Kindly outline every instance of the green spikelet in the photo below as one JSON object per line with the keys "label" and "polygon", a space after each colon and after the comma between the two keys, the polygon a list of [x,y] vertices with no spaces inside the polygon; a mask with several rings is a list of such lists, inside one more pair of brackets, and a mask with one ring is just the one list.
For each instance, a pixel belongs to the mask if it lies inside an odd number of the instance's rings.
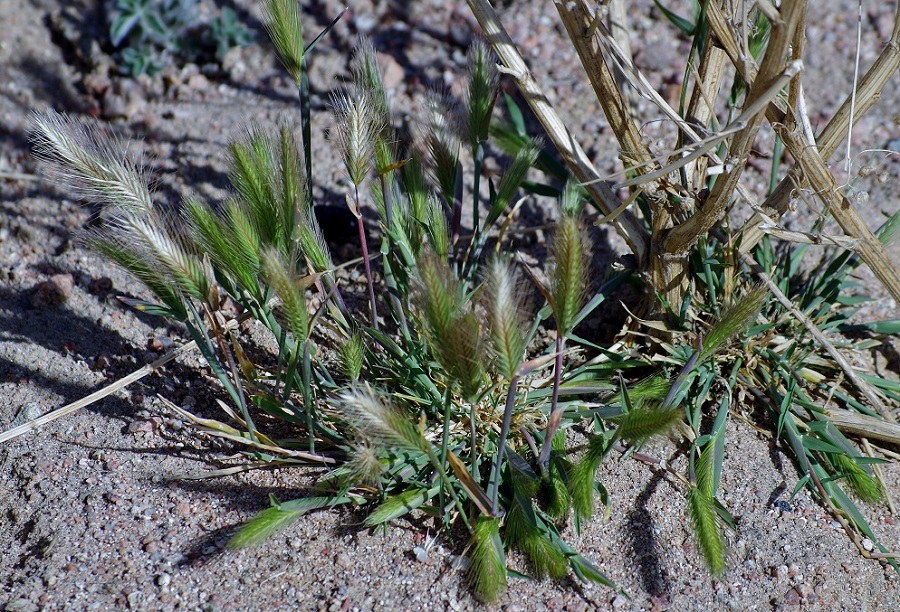
{"label": "green spikelet", "polygon": [[229,169],[229,179],[239,195],[248,219],[263,243],[270,244],[275,242],[280,217],[275,183],[279,173],[277,160],[281,153],[270,137],[259,129],[254,129],[247,136],[231,144],[231,159]]}
{"label": "green spikelet", "polygon": [[507,380],[511,380],[516,374],[525,351],[525,340],[520,305],[521,301],[518,295],[518,277],[506,262],[498,257],[489,262],[486,276],[484,305],[488,315],[494,360],[497,369]]}
{"label": "green spikelet", "polygon": [[484,382],[484,346],[481,325],[474,313],[466,312],[455,319],[442,338],[438,340],[438,357],[440,362],[460,385],[463,397],[468,401],[472,401],[478,394]]}
{"label": "green spikelet", "polygon": [[712,356],[732,338],[743,331],[754,322],[762,307],[769,292],[765,287],[760,286],[753,289],[742,298],[735,301],[703,338],[703,347],[697,362],[702,362]]}
{"label": "green spikelet", "polygon": [[489,210],[485,223],[485,227],[492,225],[504,212],[525,178],[529,170],[534,164],[540,152],[540,143],[532,138],[528,145],[517,150],[512,162],[499,181],[496,195]]}
{"label": "green spikelet", "polygon": [[625,414],[621,421],[618,432],[622,439],[632,444],[639,445],[651,437],[664,433],[678,421],[684,414],[682,410],[676,409],[637,408]]}
{"label": "green spikelet", "polygon": [[438,487],[428,490],[413,488],[397,495],[389,497],[370,514],[366,517],[365,524],[369,526],[376,526],[401,517],[424,504],[438,493]]}
{"label": "green spikelet", "polygon": [[857,496],[863,501],[869,503],[876,503],[882,501],[884,493],[879,482],[849,456],[845,454],[833,454],[832,459],[835,467],[838,472],[845,477],[846,481]]}
{"label": "green spikelet", "polygon": [[[152,291],[156,297],[170,312],[176,319],[183,321],[187,319],[187,312],[184,302],[183,294],[169,280],[158,267],[151,264],[145,256],[130,245],[122,244],[122,241],[102,230],[94,230],[89,233],[85,240],[87,246],[96,250],[132,274]],[[147,307],[138,305],[138,309],[142,310]]]}
{"label": "green spikelet", "polygon": [[352,335],[340,348],[340,356],[342,368],[345,374],[350,381],[355,382],[359,379],[365,360],[365,343],[361,334],[357,332]]}
{"label": "green spikelet", "polygon": [[425,214],[426,222],[426,226],[431,246],[436,254],[442,259],[446,259],[449,253],[450,245],[450,234],[448,222],[444,212],[443,207],[437,197],[429,194],[426,200],[426,209]]}
{"label": "green spikelet", "polygon": [[536,578],[541,579],[548,577],[560,579],[568,573],[568,563],[564,554],[551,542],[544,537],[539,527],[528,520],[526,513],[519,504],[515,504],[507,516],[504,527],[505,534],[509,542],[527,555]]}
{"label": "green spikelet", "polygon": [[256,544],[261,542],[273,534],[284,529],[293,523],[299,517],[308,512],[350,502],[349,498],[341,496],[318,496],[301,498],[280,504],[274,497],[270,496],[271,507],[261,512],[246,523],[242,527],[228,543],[228,548],[239,548]]}
{"label": "green spikelet", "polygon": [[587,260],[586,253],[587,237],[577,218],[565,214],[559,220],[551,249],[551,254],[553,261],[553,284],[552,288],[553,310],[558,330],[562,334],[567,333],[576,316],[583,305],[587,281]]}
{"label": "green spikelet", "polygon": [[429,250],[424,252],[419,259],[418,267],[420,287],[416,298],[423,315],[429,340],[434,349],[437,359],[453,380],[459,383],[467,400],[473,398],[480,389],[484,378],[483,343],[481,325],[477,317],[471,312],[463,312],[462,308],[464,299],[459,280],[446,263]]}
{"label": "green spikelet", "polygon": [[436,337],[446,334],[458,315],[461,307],[461,292],[458,280],[444,260],[431,251],[424,251],[418,262],[418,268],[421,291],[418,297],[424,315],[425,321],[432,335]]}
{"label": "green spikelet", "polygon": [[277,55],[298,87],[301,81],[304,49],[300,3],[296,0],[264,0],[263,6],[264,24],[275,47]]}
{"label": "green spikelet", "polygon": [[363,36],[357,43],[351,61],[351,71],[355,88],[358,94],[367,96],[371,102],[371,111],[379,118],[374,122],[383,129],[377,135],[379,139],[389,141],[391,137],[390,130],[390,111],[381,73],[378,66],[375,49],[370,40]]}
{"label": "green spikelet", "polygon": [[472,540],[471,563],[468,572],[468,578],[476,595],[480,600],[488,603],[493,602],[505,591],[507,579],[505,553],[499,534],[499,519],[485,516],[479,516],[475,525]]}
{"label": "green spikelet", "polygon": [[592,515],[594,507],[594,484],[596,473],[604,456],[606,448],[606,441],[603,436],[595,435],[588,441],[588,448],[581,460],[575,465],[572,471],[569,485],[572,501],[572,505],[577,516],[581,519],[589,519]]}
{"label": "green spikelet", "polygon": [[713,459],[715,451],[715,444],[709,443],[704,448],[696,462],[694,469],[697,488],[707,497],[711,499],[715,497],[713,473],[714,473]]}
{"label": "green spikelet", "polygon": [[304,160],[293,131],[283,125],[280,129],[280,165],[279,169],[280,183],[280,203],[277,212],[276,220],[277,224],[276,245],[282,253],[287,253],[297,225],[299,209],[305,209],[309,207],[308,197],[309,193],[304,170]]}
{"label": "green spikelet", "polygon": [[554,452],[550,459],[549,480],[543,482],[543,486],[545,498],[545,510],[548,516],[557,521],[564,519],[569,513],[572,501],[569,490],[568,483],[573,467],[570,461],[564,458],[565,448],[565,431],[559,431],[552,440],[552,448]]}
{"label": "green spikelet", "polygon": [[459,150],[460,146],[450,122],[452,115],[450,104],[446,98],[432,93],[427,100],[428,118],[427,144],[430,160],[430,170],[439,186],[441,195],[448,204],[454,202],[458,176],[460,171],[459,164]]}
{"label": "green spikelet", "polygon": [[724,554],[725,548],[722,533],[718,522],[713,500],[696,486],[692,486],[688,493],[688,506],[691,519],[699,547],[710,571],[714,575],[720,575],[724,570]]}
{"label": "green spikelet", "polygon": [[478,39],[469,49],[468,62],[469,81],[465,104],[467,111],[466,126],[471,146],[474,150],[478,143],[487,140],[491,117],[499,85],[499,75],[496,68],[496,60],[487,45]]}
{"label": "green spikelet", "polygon": [[245,280],[246,286],[253,286],[261,265],[260,256],[262,241],[258,233],[250,213],[244,205],[237,201],[232,200],[225,203],[225,222],[230,241],[230,261],[234,266],[235,271],[240,273]]}
{"label": "green spikelet", "polygon": [[263,252],[263,269],[267,279],[282,303],[281,309],[296,340],[301,343],[305,342],[309,336],[310,326],[309,316],[306,302],[303,287],[298,285],[279,253],[273,247]]}
{"label": "green spikelet", "polygon": [[[423,230],[428,227],[429,222],[428,213],[428,201],[429,193],[421,163],[416,157],[412,157],[408,162],[401,167],[400,171],[408,200],[411,219],[407,226],[409,242],[416,250],[415,255],[419,255],[419,250],[422,246]],[[443,210],[440,214],[443,218]]]}
{"label": "green spikelet", "polygon": [[[672,384],[664,375],[660,374],[643,379],[634,384],[628,391],[629,398],[636,404],[640,404],[648,401],[661,400],[665,398]],[[620,398],[624,406],[624,398]]]}
{"label": "green spikelet", "polygon": [[569,216],[577,217],[582,211],[586,194],[585,189],[579,185],[575,180],[568,180],[565,185],[560,201],[560,209],[564,215]]}
{"label": "green spikelet", "polygon": [[228,548],[240,548],[258,544],[274,534],[285,529],[295,522],[305,512],[283,510],[278,507],[270,507],[256,515],[253,519],[244,524],[228,543]]}
{"label": "green spikelet", "polygon": [[322,273],[333,270],[334,267],[330,252],[321,229],[313,212],[311,206],[301,206],[299,213],[298,239],[300,247],[312,270],[317,273]]}

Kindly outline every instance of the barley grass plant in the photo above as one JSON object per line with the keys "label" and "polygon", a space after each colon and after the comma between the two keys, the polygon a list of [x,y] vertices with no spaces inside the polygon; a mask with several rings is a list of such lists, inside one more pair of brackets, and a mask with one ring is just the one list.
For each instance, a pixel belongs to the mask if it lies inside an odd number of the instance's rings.
{"label": "barley grass plant", "polygon": [[[182,323],[228,395],[221,420],[202,419],[170,404],[204,431],[242,447],[249,467],[314,465],[323,471],[306,498],[276,501],[236,532],[231,546],[258,544],[308,512],[343,505],[369,507],[365,524],[378,528],[417,510],[448,531],[466,531],[469,582],[478,598],[493,602],[507,587],[509,550],[521,551],[531,575],[615,584],[563,539],[568,520],[580,530],[601,506],[613,508],[597,469],[612,456],[648,461],[677,484],[703,559],[713,575],[727,572],[727,532],[735,523],[719,496],[729,421],[762,427],[793,457],[804,485],[839,519],[863,555],[895,563],[884,546],[867,552],[861,538],[877,539],[855,502],[891,503],[877,470],[882,459],[868,439],[897,444],[893,412],[900,395],[897,383],[850,368],[841,351],[870,349],[900,323],[853,324],[850,317],[864,298],[851,296],[852,272],[864,262],[894,291],[892,265],[882,254],[900,222],[895,215],[870,240],[832,176],[816,173],[848,125],[829,127],[817,153],[783,122],[802,119],[796,57],[802,50],[802,1],[728,20],[715,1],[701,4],[692,19],[665,12],[693,42],[681,109],[662,102],[605,27],[594,3],[555,2],[619,140],[626,174],[617,187],[632,194],[624,200],[599,176],[557,118],[488,4],[469,0],[491,47],[476,42],[469,54],[469,84],[459,108],[437,94],[429,99],[420,147],[400,141],[390,122],[389,106],[371,44],[362,41],[351,60],[353,83],[334,100],[335,129],[329,142],[341,153],[347,176],[346,204],[357,219],[362,261],[366,277],[366,312],[352,312],[343,294],[353,289],[330,253],[314,214],[307,55],[320,37],[304,47],[296,2],[265,0],[266,24],[280,58],[299,88],[300,137],[291,126],[252,129],[230,148],[233,196],[218,204],[190,197],[174,208],[156,203],[141,165],[81,123],[50,113],[35,116],[35,144],[63,184],[103,206],[103,226],[87,234],[87,242],[141,280],[156,298],[130,305]],[[739,184],[755,134],[763,118],[773,122],[798,164],[761,204]],[[546,268],[534,269],[506,251],[518,222],[513,201],[524,188],[557,203]],[[791,237],[776,224],[789,194],[806,180],[851,237],[830,240],[818,229]],[[620,335],[603,346],[581,336],[579,327],[627,281],[642,288],[644,297]],[[679,128],[670,156],[653,155],[641,137],[623,89],[632,86]],[[591,223],[612,223],[635,253],[637,268],[591,269]],[[279,350],[270,362],[250,360],[237,326],[222,308],[227,297],[270,332]],[[512,75],[564,163],[527,132],[521,109],[499,90],[499,72]],[[684,474],[644,453],[647,440],[662,436],[671,439],[688,458]],[[487,178],[483,163],[490,148],[506,151],[509,160],[499,179]],[[801,259],[823,241],[830,245],[816,275],[805,274]],[[360,211],[368,205],[377,212],[379,245],[369,245]],[[715,114],[728,60],[738,66],[721,118]],[[735,23],[746,25],[753,59],[734,55]],[[741,229],[728,223],[731,207],[750,205],[756,217]],[[865,112],[874,94],[859,94],[854,110]],[[471,197],[472,226],[464,226],[462,208]],[[853,330],[854,340],[833,334]]]}
{"label": "barley grass plant", "polygon": [[[892,39],[819,135],[811,129],[802,85],[806,3],[760,4],[746,12],[731,3],[692,1],[692,15],[680,15],[665,2],[655,2],[665,17],[691,42],[678,109],[666,104],[629,56],[627,20],[621,2],[553,1],[558,14],[618,142],[623,172],[613,177],[601,177],[580,148],[581,135],[568,133],[491,6],[481,0],[468,2],[500,60],[501,71],[510,75],[566,164],[565,168],[543,162],[535,166],[558,179],[579,180],[597,211],[598,223],[611,223],[633,250],[649,296],[630,329],[648,338],[654,361],[673,378],[654,416],[662,421],[667,410],[681,410],[686,427],[681,428],[690,457],[688,474],[670,476],[682,480],[701,554],[713,574],[725,572],[725,532],[734,521],[717,498],[726,443],[725,424],[732,418],[764,425],[796,464],[804,486],[837,518],[862,554],[897,567],[894,554],[882,547],[853,500],[894,505],[879,475],[878,464],[897,455],[889,449],[873,452],[874,442],[897,444],[897,382],[852,368],[842,351],[872,349],[899,329],[894,321],[851,325],[852,314],[867,300],[850,276],[860,264],[867,264],[896,300],[900,295],[900,273],[884,248],[894,237],[899,216],[889,216],[877,232],[870,231],[853,206],[861,192],[853,185],[875,171],[864,165],[854,179],[849,144],[842,175],[833,176],[826,162],[849,136],[853,121],[874,106],[881,89],[899,68],[900,13],[896,16]],[[769,192],[761,195],[751,193],[741,182],[760,127],[765,120],[776,131]],[[510,155],[522,147],[526,133],[521,110],[511,107],[506,120],[491,127],[497,142]],[[819,217],[809,232],[786,231],[778,218],[799,202],[813,206]],[[642,122],[662,119],[676,128],[673,142],[652,146],[641,133]],[[600,443],[590,444],[582,460],[591,468],[606,452]],[[657,116],[635,115],[634,93],[650,102]],[[742,395],[755,398],[761,411],[750,414],[734,400]],[[731,221],[732,211],[749,208],[751,218],[740,226]],[[845,235],[829,235],[822,229],[832,217]],[[867,337],[852,339],[834,335],[843,331],[867,332]],[[576,499],[576,515],[587,515],[588,505]],[[876,542],[874,553],[860,544],[864,537]],[[783,167],[785,150],[796,160],[792,167]],[[803,263],[818,246],[818,264]],[[631,431],[625,418],[615,435]],[[631,195],[621,200],[614,192],[624,190]],[[576,468],[575,479],[587,478]]]}

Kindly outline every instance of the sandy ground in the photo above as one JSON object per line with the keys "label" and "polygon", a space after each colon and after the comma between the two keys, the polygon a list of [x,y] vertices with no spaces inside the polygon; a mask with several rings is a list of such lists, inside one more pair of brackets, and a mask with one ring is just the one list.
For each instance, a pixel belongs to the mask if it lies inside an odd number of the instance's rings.
{"label": "sandy ground", "polygon": [[[0,448],[0,603],[7,610],[197,610],[457,610],[478,608],[452,561],[463,547],[439,538],[424,561],[411,551],[433,533],[433,525],[421,519],[399,520],[386,534],[362,528],[360,513],[337,511],[312,514],[258,548],[234,552],[222,548],[235,527],[267,505],[270,492],[283,500],[298,496],[312,477],[298,470],[259,471],[215,479],[189,480],[185,477],[214,467],[234,449],[192,436],[184,424],[161,407],[156,395],[212,415],[217,388],[191,355],[126,390]],[[47,108],[101,117],[120,133],[142,140],[164,197],[176,199],[188,189],[218,199],[226,192],[224,145],[252,121],[266,126],[298,117],[291,85],[263,44],[231,52],[217,74],[191,65],[154,81],[138,83],[107,76],[110,60],[84,43],[102,35],[94,2],[0,1],[0,246],[0,428],[4,429],[79,398],[135,370],[184,340],[162,320],[134,312],[116,299],[118,295],[147,296],[138,284],[77,243],[75,235],[90,215],[64,191],[29,179],[10,180],[5,175],[37,171],[27,140],[27,113]],[[591,522],[578,536],[570,525],[565,539],[600,566],[631,598],[595,585],[515,580],[494,610],[657,610],[802,608],[812,610],[897,610],[900,578],[894,571],[860,557],[837,523],[804,492],[790,499],[798,474],[776,445],[742,425],[729,428],[722,500],[738,520],[724,577],[710,580],[693,545],[681,490],[664,475],[635,462],[610,460],[601,473],[612,500],[610,519]],[[358,33],[368,33],[381,52],[398,122],[409,121],[429,85],[452,89],[461,77],[472,24],[464,1],[399,2],[362,0],[319,49],[311,64],[320,202],[341,202],[341,168],[325,142],[328,94],[348,75],[346,55]],[[505,21],[574,131],[592,139],[584,144],[601,168],[616,169],[607,126],[562,37],[556,14],[546,1],[500,1]],[[850,88],[856,24],[855,2],[814,3],[809,27],[812,118],[820,126]],[[637,61],[663,93],[681,78],[677,60],[686,49],[647,1],[632,6]],[[878,108],[856,126],[853,151],[897,145],[900,105],[895,78]],[[870,64],[889,35],[893,8],[886,3],[865,3],[862,69]],[[874,228],[882,210],[897,211],[898,165],[890,160],[883,165],[892,180],[884,187],[872,180],[867,216]],[[900,548],[900,521],[882,507],[864,507],[864,513],[887,547]],[[308,2],[308,31],[315,34],[340,8],[338,1]],[[229,4],[264,39],[256,8],[244,1]],[[881,297],[866,312],[870,317],[897,316],[896,303]],[[893,464],[886,469],[889,487],[900,493],[900,470]],[[660,443],[650,450],[660,457],[676,457],[676,447]],[[897,360],[875,356],[878,366],[896,372]],[[877,297],[885,295],[864,272],[863,280]],[[609,252],[624,248],[610,232]]]}

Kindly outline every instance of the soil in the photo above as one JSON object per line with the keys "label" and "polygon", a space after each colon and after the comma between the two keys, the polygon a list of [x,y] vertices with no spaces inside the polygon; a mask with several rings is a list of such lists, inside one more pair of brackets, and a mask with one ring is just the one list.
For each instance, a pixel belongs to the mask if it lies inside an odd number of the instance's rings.
{"label": "soil", "polygon": [[[464,546],[439,537],[424,557],[412,551],[432,539],[434,525],[418,517],[395,522],[386,534],[362,527],[362,514],[341,510],[313,513],[259,547],[234,552],[223,547],[234,528],[267,505],[270,493],[281,499],[297,498],[313,476],[300,470],[250,471],[213,479],[188,479],[220,465],[236,449],[192,434],[186,424],[164,408],[156,395],[212,416],[219,391],[192,354],[124,390],[0,447],[0,601],[6,610],[433,610],[478,608],[454,562]],[[32,0],[2,3],[0,57],[0,423],[3,430],[81,398],[140,367],[184,340],[176,328],[126,307],[116,296],[149,297],[143,287],[76,241],[92,214],[63,189],[33,179],[38,169],[28,142],[28,113],[49,108],[97,118],[124,136],[141,141],[161,198],[176,201],[188,191],[219,200],[227,194],[226,145],[252,123],[268,126],[297,119],[296,93],[267,46],[257,7],[250,1],[227,2],[261,42],[229,53],[221,66],[187,64],[153,79],[121,78],[110,56],[98,1]],[[611,460],[601,470],[612,503],[610,516],[564,534],[568,542],[602,569],[628,596],[591,584],[511,579],[508,591],[491,610],[650,610],[729,609],[890,610],[900,603],[900,576],[890,568],[862,557],[831,516],[804,491],[791,498],[798,473],[777,445],[742,424],[728,429],[722,500],[737,519],[725,575],[710,579],[694,546],[680,486],[652,468],[630,460]],[[323,132],[331,123],[327,98],[348,75],[347,55],[359,33],[369,35],[379,51],[398,124],[411,125],[430,86],[454,92],[464,74],[464,53],[475,29],[464,1],[359,0],[311,57],[318,203],[342,204],[342,169]],[[497,1],[507,28],[525,51],[547,93],[603,172],[616,170],[616,152],[604,120],[550,4],[541,0]],[[821,126],[851,88],[856,36],[856,2],[810,3],[807,94],[814,126]],[[630,6],[637,63],[666,96],[676,90],[688,44],[647,0]],[[898,148],[900,101],[895,77],[876,108],[854,128],[852,149]],[[879,157],[863,210],[872,228],[897,207],[898,164]],[[869,66],[891,33],[891,3],[867,2],[863,8],[861,69]],[[862,506],[865,516],[888,549],[900,549],[900,520],[881,506]],[[314,36],[343,7],[334,0],[304,3],[307,32]],[[897,315],[897,306],[865,270],[861,282],[878,299],[863,312],[867,320]],[[892,376],[898,367],[895,344],[876,353],[875,366]],[[682,463],[673,444],[659,442],[647,452]],[[900,469],[893,463],[884,469],[889,487],[900,493]],[[610,257],[625,251],[613,232],[603,232]],[[787,221],[800,230],[811,213],[801,208]],[[874,177],[884,171],[890,179],[883,186]]]}

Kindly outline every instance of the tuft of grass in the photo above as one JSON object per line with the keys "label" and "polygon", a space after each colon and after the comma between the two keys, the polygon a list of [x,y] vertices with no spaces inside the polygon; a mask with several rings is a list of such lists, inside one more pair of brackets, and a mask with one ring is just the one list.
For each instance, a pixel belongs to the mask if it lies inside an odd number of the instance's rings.
{"label": "tuft of grass", "polygon": [[[586,161],[549,107],[486,2],[469,0],[491,44],[473,46],[462,108],[433,95],[420,144],[403,142],[393,129],[373,46],[365,41],[350,61],[354,81],[336,100],[334,145],[343,157],[348,175],[345,196],[358,222],[368,297],[368,316],[341,295],[356,289],[334,262],[315,219],[307,55],[334,24],[305,46],[297,3],[268,0],[263,8],[276,49],[299,89],[300,135],[287,124],[273,130],[253,127],[230,147],[234,195],[223,203],[188,198],[173,210],[155,205],[141,164],[86,126],[51,113],[35,117],[36,146],[65,188],[100,205],[105,225],[87,236],[89,243],[147,285],[156,302],[129,300],[134,307],[181,322],[228,396],[223,420],[192,418],[200,430],[238,444],[251,466],[313,465],[324,469],[310,496],[271,504],[237,532],[232,545],[254,545],[308,512],[350,503],[371,508],[366,524],[383,525],[414,511],[433,518],[448,533],[464,529],[470,537],[468,578],[477,597],[495,602],[507,587],[506,553],[512,546],[526,553],[535,575],[615,585],[562,538],[567,518],[574,514],[576,530],[593,515],[596,494],[614,512],[597,470],[613,456],[650,461],[681,490],[702,558],[714,576],[726,572],[726,532],[735,522],[717,496],[728,450],[727,427],[750,421],[771,434],[795,462],[801,481],[859,543],[863,534],[887,553],[844,488],[868,504],[890,499],[872,459],[856,448],[861,427],[846,428],[829,414],[836,409],[888,420],[900,399],[896,383],[851,369],[841,349],[872,349],[898,322],[851,324],[851,317],[865,298],[853,293],[852,272],[864,262],[891,286],[891,265],[877,255],[900,224],[897,214],[870,240],[821,169],[834,147],[834,128],[826,128],[815,150],[781,129],[784,116],[800,117],[796,65],[784,63],[799,18],[794,5],[783,3],[780,20],[752,12],[754,64],[730,58],[730,41],[743,39],[716,3],[705,3],[692,19],[665,12],[692,41],[683,104],[669,108],[584,3],[555,3],[576,51],[590,54],[586,67],[623,152],[623,202]],[[830,239],[819,231],[787,232],[767,213],[785,209],[779,186],[751,211],[770,220],[738,229],[729,219],[731,208],[755,198],[739,185],[762,121],[769,120],[800,169],[787,171],[792,187],[806,182],[853,239]],[[548,261],[531,268],[495,254],[514,250],[521,222],[509,207],[522,190],[550,199],[558,209]],[[525,129],[522,112],[506,97],[507,122],[494,120],[498,88],[495,60],[517,81],[568,166],[559,165]],[[657,157],[646,147],[621,87],[637,87],[680,132],[669,153]],[[643,297],[617,340],[582,336],[582,326],[628,281]],[[636,269],[592,269],[590,222],[611,222],[634,251]],[[250,360],[235,320],[228,320],[225,297],[266,330],[278,348],[275,358]],[[667,439],[690,457],[686,475],[643,453],[651,438]],[[486,158],[494,149],[507,152],[506,169],[486,198],[480,193]],[[375,207],[378,248],[369,249],[361,213],[365,206]],[[716,105],[729,60],[736,64],[731,97],[723,109]],[[472,185],[473,223],[470,234],[462,228],[463,185]],[[818,244],[831,244],[811,275],[804,272],[803,257]],[[534,310],[524,308],[522,270],[541,298]],[[472,163],[461,161],[461,142],[472,147]],[[536,171],[548,173],[547,184],[533,180]],[[861,336],[838,339],[841,330]]]}

